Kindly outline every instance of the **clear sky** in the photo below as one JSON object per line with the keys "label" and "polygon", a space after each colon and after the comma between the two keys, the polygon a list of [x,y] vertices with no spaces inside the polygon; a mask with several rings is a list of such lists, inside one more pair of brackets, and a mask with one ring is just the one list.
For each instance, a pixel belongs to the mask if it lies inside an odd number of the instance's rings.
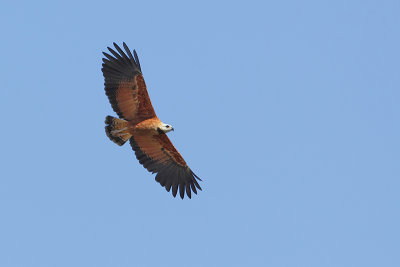
{"label": "clear sky", "polygon": [[[66,1],[3,1],[0,10],[1,96],[0,267],[200,266],[290,266],[301,267],[400,266],[400,74],[400,1],[329,1]],[[129,145],[120,147],[109,141],[104,132],[105,115],[115,115],[104,93],[101,59],[106,47],[124,41],[138,53],[152,102],[160,119],[174,126],[175,130],[168,135],[195,173],[202,178],[203,191],[191,199],[172,198],[137,161]]]}

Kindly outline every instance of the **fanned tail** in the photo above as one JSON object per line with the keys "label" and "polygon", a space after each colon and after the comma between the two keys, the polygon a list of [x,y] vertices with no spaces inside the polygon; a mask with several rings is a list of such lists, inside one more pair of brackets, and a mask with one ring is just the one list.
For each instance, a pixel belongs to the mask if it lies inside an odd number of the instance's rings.
{"label": "fanned tail", "polygon": [[132,137],[128,130],[128,122],[125,120],[116,118],[111,116],[107,116],[105,120],[105,125],[106,123],[105,129],[106,133],[110,140],[117,144],[121,146]]}

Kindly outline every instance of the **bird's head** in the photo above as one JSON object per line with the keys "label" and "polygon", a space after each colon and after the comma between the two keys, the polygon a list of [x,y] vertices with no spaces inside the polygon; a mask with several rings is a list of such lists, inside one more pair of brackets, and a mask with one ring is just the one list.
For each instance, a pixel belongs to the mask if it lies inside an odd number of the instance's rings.
{"label": "bird's head", "polygon": [[169,131],[174,131],[174,129],[171,125],[162,123],[158,128],[158,131],[164,133],[171,132]]}

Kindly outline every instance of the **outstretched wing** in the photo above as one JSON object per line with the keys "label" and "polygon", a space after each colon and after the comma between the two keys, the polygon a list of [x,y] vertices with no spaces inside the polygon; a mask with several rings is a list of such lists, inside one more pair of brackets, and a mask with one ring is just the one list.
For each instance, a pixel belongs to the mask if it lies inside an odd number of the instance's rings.
{"label": "outstretched wing", "polygon": [[180,197],[183,199],[186,191],[187,196],[191,199],[191,190],[197,195],[197,189],[202,190],[196,179],[201,180],[188,166],[180,154],[175,148],[166,134],[152,135],[140,135],[136,134],[130,138],[130,143],[140,163],[150,172],[157,173],[155,179],[169,192],[172,187],[172,195],[175,197],[179,188]]}
{"label": "outstretched wing", "polygon": [[111,48],[107,47],[112,55],[103,52],[105,58],[103,58],[102,70],[105,81],[105,90],[113,109],[118,115],[120,118],[137,123],[150,118],[157,117],[151,103],[143,77],[138,57],[136,52],[134,49],[134,57],[125,43],[122,43],[126,53],[115,43],[113,43],[117,52]]}

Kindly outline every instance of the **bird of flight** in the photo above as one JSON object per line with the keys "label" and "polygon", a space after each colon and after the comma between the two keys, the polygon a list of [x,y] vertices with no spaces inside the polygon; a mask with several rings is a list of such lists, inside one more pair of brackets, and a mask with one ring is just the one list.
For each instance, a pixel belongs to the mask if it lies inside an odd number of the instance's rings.
{"label": "bird of flight", "polygon": [[131,146],[134,151],[139,162],[150,172],[157,173],[155,180],[165,187],[168,192],[172,189],[172,193],[175,198],[179,187],[180,196],[183,200],[186,191],[187,196],[191,199],[191,192],[197,193],[197,189],[202,190],[197,180],[201,180],[188,166],[181,155],[175,148],[165,133],[174,130],[172,126],[161,122],[155,113],[149,97],[137,54],[133,49],[133,55],[125,43],[122,43],[126,53],[115,43],[114,44],[116,51],[109,47],[108,49],[112,55],[103,52],[105,58],[103,58],[102,70],[105,81],[105,92],[113,109],[118,114],[119,119],[111,116],[107,116],[105,121],[106,125],[105,127],[106,133],[110,140],[121,146],[129,140]]}

